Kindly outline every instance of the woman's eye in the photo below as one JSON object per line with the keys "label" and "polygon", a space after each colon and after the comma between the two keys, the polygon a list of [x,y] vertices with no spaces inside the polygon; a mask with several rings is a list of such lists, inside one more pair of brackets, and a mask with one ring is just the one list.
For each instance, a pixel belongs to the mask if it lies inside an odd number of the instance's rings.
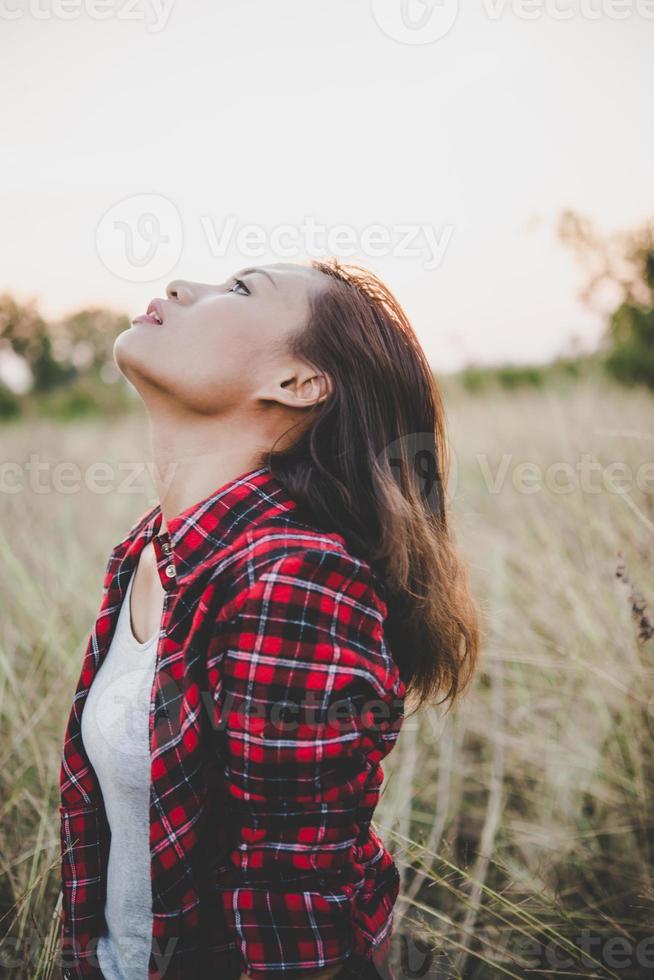
{"label": "woman's eye", "polygon": [[232,285],[228,291],[237,291],[243,295],[250,295],[250,291],[241,279],[234,279]]}

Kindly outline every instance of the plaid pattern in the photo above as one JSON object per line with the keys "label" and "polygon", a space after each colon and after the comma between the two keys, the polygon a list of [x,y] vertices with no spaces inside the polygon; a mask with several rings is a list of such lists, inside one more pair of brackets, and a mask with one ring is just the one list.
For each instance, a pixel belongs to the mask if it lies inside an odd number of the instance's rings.
{"label": "plaid pattern", "polygon": [[65,977],[100,978],[95,945],[105,928],[104,907],[110,832],[97,778],[81,743],[81,714],[88,691],[110,643],[126,587],[143,547],[152,540],[165,597],[150,709],[151,778],[150,825],[153,931],[148,980],[204,980],[205,976],[236,980],[242,970],[258,980],[304,977],[331,964],[345,961],[357,977],[374,966],[385,972],[399,872],[370,821],[384,780],[380,762],[393,747],[402,725],[405,688],[384,641],[383,587],[368,564],[349,553],[342,535],[317,529],[265,466],[241,475],[171,520],[161,534],[162,515],[158,504],[141,518],[109,557],[100,609],[86,648],[65,735],[60,775],[62,868],[62,952]]}

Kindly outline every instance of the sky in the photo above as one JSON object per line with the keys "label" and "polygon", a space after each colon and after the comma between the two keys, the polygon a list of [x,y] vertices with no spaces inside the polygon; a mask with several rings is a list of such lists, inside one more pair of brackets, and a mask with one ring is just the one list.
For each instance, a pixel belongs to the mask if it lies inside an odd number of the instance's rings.
{"label": "sky", "polygon": [[450,0],[0,0],[0,228],[0,290],[37,303],[41,313],[54,319],[84,306],[101,305],[135,316],[176,277],[219,283],[241,267],[332,254],[370,267],[386,281],[405,308],[435,371],[451,371],[466,363],[541,362],[568,349],[573,337],[589,349],[598,341],[604,322],[578,300],[585,273],[556,238],[557,217],[568,207],[588,216],[606,233],[639,225],[654,214],[654,108],[654,0],[485,0],[464,6]]}

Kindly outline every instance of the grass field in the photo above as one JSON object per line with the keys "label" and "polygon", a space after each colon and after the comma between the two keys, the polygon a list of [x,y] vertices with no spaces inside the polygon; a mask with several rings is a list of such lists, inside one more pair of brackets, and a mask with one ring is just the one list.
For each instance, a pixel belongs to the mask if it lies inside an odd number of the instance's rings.
{"label": "grass field", "polygon": [[[395,749],[384,765],[386,777],[375,821],[402,872],[402,891],[396,907],[394,951],[397,977],[643,977],[654,974],[654,638],[654,398],[643,390],[623,390],[597,380],[528,391],[469,394],[447,379],[445,397],[455,462],[451,491],[457,537],[486,617],[484,650],[474,689],[453,713],[435,709],[407,719]],[[153,501],[154,490],[147,473],[147,435],[142,415],[107,422],[10,424],[1,430],[3,475],[0,503],[0,755],[0,909],[4,939],[0,973],[18,980],[55,976],[59,847],[57,778],[62,734],[83,651],[101,596],[102,577],[109,550]]]}

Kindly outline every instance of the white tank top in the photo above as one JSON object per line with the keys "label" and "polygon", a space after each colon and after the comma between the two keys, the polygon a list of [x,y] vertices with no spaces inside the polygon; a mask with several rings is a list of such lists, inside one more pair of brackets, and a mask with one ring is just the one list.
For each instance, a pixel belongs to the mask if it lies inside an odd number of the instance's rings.
{"label": "white tank top", "polygon": [[82,713],[81,731],[85,748],[99,781],[111,832],[105,912],[107,932],[98,942],[97,954],[100,967],[106,980],[143,980],[147,977],[152,931],[152,906],[150,872],[149,827],[150,760],[149,739],[149,704],[154,672],[158,632],[142,643],[136,640],[131,628],[130,602],[132,574],[121,606],[114,635],[104,660],[93,680]]}

